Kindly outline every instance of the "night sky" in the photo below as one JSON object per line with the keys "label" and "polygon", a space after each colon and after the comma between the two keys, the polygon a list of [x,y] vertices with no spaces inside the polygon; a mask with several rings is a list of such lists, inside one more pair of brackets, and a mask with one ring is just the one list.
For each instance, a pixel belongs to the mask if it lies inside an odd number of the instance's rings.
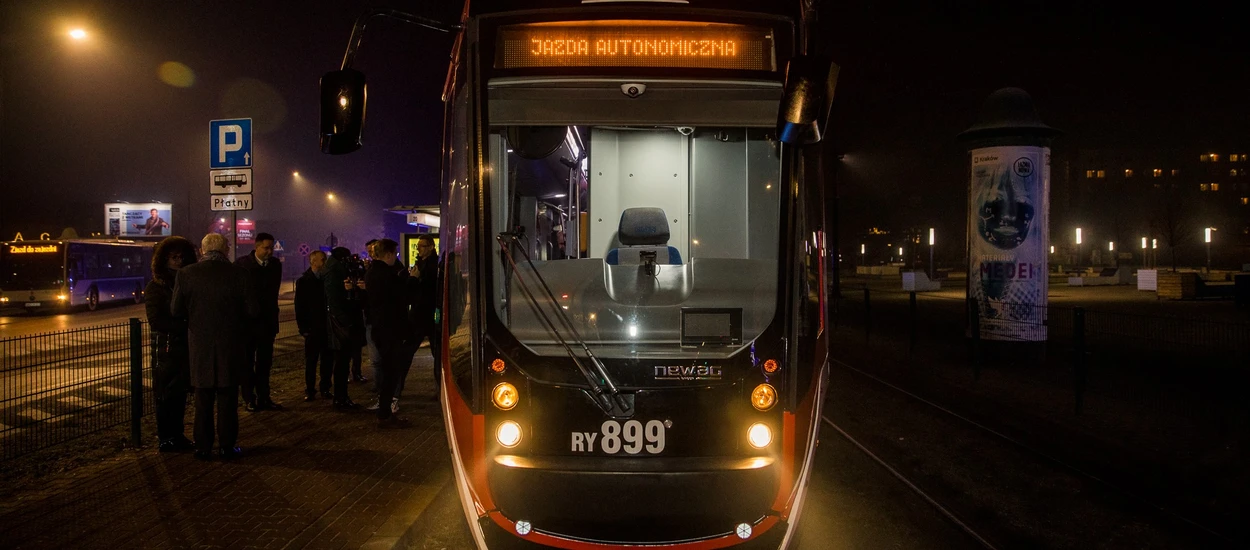
{"label": "night sky", "polygon": [[[198,238],[215,219],[208,210],[208,120],[219,118],[253,117],[258,230],[275,232],[288,243],[322,244],[331,230],[355,248],[401,218],[381,210],[397,204],[436,203],[442,111],[440,95],[451,37],[382,19],[373,21],[355,66],[369,76],[370,102],[364,149],[348,156],[325,156],[317,150],[317,81],[324,72],[338,68],[353,20],[368,5],[387,5],[451,21],[460,12],[458,2],[252,1],[72,2],[8,0],[0,4],[2,102],[0,106],[0,238],[75,227],[82,233],[102,230],[104,201],[173,202],[175,231]],[[955,135],[973,122],[984,98],[998,87],[1019,86],[1030,92],[1044,121],[1066,132],[1055,144],[1056,156],[1084,147],[1244,147],[1250,122],[1245,43],[1232,6],[1185,4],[1184,11],[1150,12],[1142,4],[1037,2],[942,3],[855,1],[824,2],[821,48],[842,66],[830,145],[847,160],[839,172],[843,234],[860,234],[868,227],[935,226],[962,236],[966,159]],[[76,24],[92,33],[89,41],[74,43],[65,35]]]}

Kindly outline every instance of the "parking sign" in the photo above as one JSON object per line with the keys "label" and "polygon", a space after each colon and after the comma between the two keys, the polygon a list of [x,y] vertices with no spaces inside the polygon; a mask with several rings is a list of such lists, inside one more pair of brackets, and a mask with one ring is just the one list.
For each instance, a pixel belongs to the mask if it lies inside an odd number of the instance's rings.
{"label": "parking sign", "polygon": [[210,169],[246,167],[251,167],[253,163],[251,151],[251,118],[243,119],[210,120]]}

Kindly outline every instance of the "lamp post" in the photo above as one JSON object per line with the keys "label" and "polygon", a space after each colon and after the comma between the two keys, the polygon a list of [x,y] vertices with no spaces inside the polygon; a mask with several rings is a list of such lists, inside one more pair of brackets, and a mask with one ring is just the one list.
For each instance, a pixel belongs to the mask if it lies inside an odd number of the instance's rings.
{"label": "lamp post", "polygon": [[1211,227],[1206,227],[1204,230],[1204,239],[1206,246],[1207,257],[1206,268],[1207,272],[1209,273],[1211,269],[1211,253],[1212,233],[1215,229]]}
{"label": "lamp post", "polygon": [[862,243],[861,244],[861,266],[866,266],[866,244]]}
{"label": "lamp post", "polygon": [[936,279],[936,268],[934,264],[935,228],[929,228],[929,234],[928,238],[929,250],[930,279]]}
{"label": "lamp post", "polygon": [[1144,267],[1149,267],[1149,264],[1147,254],[1147,246],[1148,242],[1146,237],[1142,237],[1141,240],[1142,258],[1142,262]]}
{"label": "lamp post", "polygon": [[1077,247],[1076,268],[1080,266],[1082,260],[1081,247],[1083,241],[1082,236],[1082,228],[1079,227],[1075,229],[1075,243]]}

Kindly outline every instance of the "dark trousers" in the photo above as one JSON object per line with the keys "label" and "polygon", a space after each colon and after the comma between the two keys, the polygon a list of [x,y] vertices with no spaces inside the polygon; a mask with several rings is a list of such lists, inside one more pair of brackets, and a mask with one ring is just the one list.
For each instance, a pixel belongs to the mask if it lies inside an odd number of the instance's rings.
{"label": "dark trousers", "polygon": [[433,376],[435,395],[437,394],[441,380],[441,326],[437,323],[416,323],[415,336],[407,362],[403,364],[396,391],[396,396],[402,394],[405,380],[411,365],[411,361],[422,342],[428,340],[430,350],[433,360]]}
{"label": "dark trousers", "polygon": [[270,389],[270,373],[272,367],[275,335],[269,334],[267,335],[254,335],[248,340],[247,347],[248,364],[243,379],[242,389],[243,399],[248,403],[266,403],[271,402]]}
{"label": "dark trousers", "polygon": [[350,363],[350,373],[353,378],[358,379],[363,377],[362,368],[362,347],[357,347],[355,350]]}
{"label": "dark trousers", "polygon": [[334,359],[333,364],[333,374],[334,398],[335,402],[345,402],[350,400],[348,392],[348,380],[350,365],[353,355],[357,352],[359,348],[353,344],[345,344],[342,348],[333,352]]}
{"label": "dark trousers", "polygon": [[156,405],[157,437],[162,441],[178,438],[184,436],[185,415],[190,379],[189,365],[186,358],[172,360],[168,357],[158,358],[154,374],[154,394]]}
{"label": "dark trousers", "polygon": [[401,379],[399,374],[407,372],[407,365],[403,365],[406,359],[410,364],[414,347],[408,343],[394,343],[392,344],[378,346],[381,357],[380,369],[383,373],[378,384],[379,404],[377,415],[380,420],[388,419],[392,414],[390,404],[396,393],[396,387]]}
{"label": "dark trousers", "polygon": [[[334,352],[328,348],[325,338],[309,335],[305,339],[304,346],[306,391],[307,395],[314,395],[319,387],[321,392],[329,393],[331,389],[331,378],[334,356]],[[321,384],[317,385],[317,375],[320,370]],[[318,362],[320,362],[320,367],[318,370]]]}
{"label": "dark trousers", "polygon": [[216,436],[221,449],[231,449],[236,446],[238,434],[238,389],[234,386],[219,388],[195,388],[195,408],[194,431],[197,450],[205,452],[211,451],[214,440],[214,427],[213,408],[216,403]]}

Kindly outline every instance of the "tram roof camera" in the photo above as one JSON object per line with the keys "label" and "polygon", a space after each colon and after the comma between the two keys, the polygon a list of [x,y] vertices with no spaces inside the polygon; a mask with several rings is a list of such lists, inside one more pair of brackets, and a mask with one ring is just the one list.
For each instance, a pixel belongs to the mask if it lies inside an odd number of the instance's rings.
{"label": "tram roof camera", "polygon": [[645,93],[647,86],[641,83],[626,83],[621,85],[621,89],[622,93],[631,98],[635,98]]}

